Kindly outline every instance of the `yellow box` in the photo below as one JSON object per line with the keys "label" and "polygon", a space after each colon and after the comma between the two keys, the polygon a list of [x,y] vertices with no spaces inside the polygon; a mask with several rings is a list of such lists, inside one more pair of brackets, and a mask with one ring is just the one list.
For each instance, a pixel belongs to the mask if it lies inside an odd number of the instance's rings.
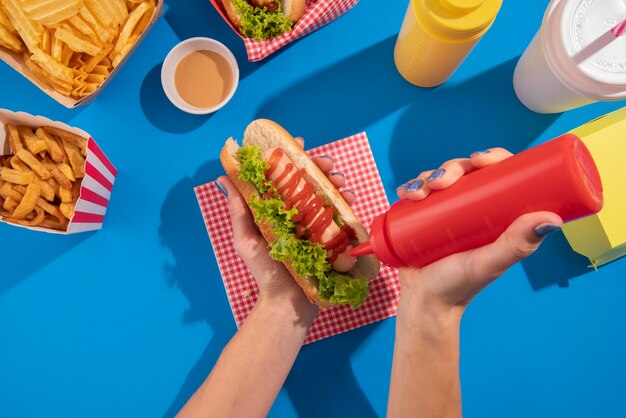
{"label": "yellow box", "polygon": [[603,184],[604,204],[603,208],[598,214],[566,224],[563,229],[565,235],[570,244],[575,251],[589,258],[594,267],[608,263],[626,254],[626,107],[594,120],[570,132],[581,138],[591,153],[598,168]]}

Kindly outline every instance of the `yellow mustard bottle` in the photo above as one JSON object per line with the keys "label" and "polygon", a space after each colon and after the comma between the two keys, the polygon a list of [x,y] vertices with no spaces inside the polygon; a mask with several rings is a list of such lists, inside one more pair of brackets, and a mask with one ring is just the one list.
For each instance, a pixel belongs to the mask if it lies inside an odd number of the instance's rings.
{"label": "yellow mustard bottle", "polygon": [[406,15],[395,46],[394,58],[397,69],[406,80],[415,85],[422,87],[435,87],[448,80],[477,43],[492,25],[502,4],[502,0],[410,0]]}

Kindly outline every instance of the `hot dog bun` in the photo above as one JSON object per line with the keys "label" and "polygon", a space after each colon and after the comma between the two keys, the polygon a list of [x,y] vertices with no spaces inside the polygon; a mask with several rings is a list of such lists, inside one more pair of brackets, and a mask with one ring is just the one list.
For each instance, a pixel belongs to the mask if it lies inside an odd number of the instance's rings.
{"label": "hot dog bun", "polygon": [[303,16],[306,6],[306,0],[281,0],[282,10],[284,14],[288,17],[295,23]]}
{"label": "hot dog bun", "polygon": [[[282,13],[289,18],[294,24],[303,16],[306,6],[306,0],[280,0]],[[232,0],[221,0],[221,1],[228,16],[231,21],[237,28],[241,28],[241,17],[236,8]]]}
{"label": "hot dog bun", "polygon": [[237,29],[241,28],[241,17],[237,11],[236,10],[232,0],[221,0],[221,1],[228,16],[230,20]]}
{"label": "hot dog bun", "polygon": [[[347,225],[354,228],[356,239],[352,241],[355,245],[369,241],[369,235],[352,210],[332,183],[288,132],[279,125],[272,121],[264,119],[260,119],[251,123],[247,128],[244,134],[243,145],[259,145],[262,153],[269,149],[279,147],[289,157],[296,167],[305,169],[305,180],[314,186],[318,194],[326,198]],[[239,179],[240,164],[237,152],[239,145],[230,137],[221,151],[220,160],[229,178],[241,194],[246,202],[251,202],[254,196],[260,195],[252,183]],[[327,308],[335,305],[320,297],[316,278],[299,276],[289,261],[282,262],[301,287],[311,302],[323,308]],[[348,273],[354,277],[364,276],[370,281],[376,277],[380,267],[380,262],[373,256],[358,257],[355,265]],[[258,227],[269,245],[274,243],[277,239],[270,225],[259,223]]]}

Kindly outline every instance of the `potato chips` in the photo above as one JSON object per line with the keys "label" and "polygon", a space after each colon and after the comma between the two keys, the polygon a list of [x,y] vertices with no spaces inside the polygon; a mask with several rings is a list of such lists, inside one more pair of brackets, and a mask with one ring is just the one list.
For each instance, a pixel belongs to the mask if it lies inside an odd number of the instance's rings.
{"label": "potato chips", "polygon": [[79,99],[93,93],[106,79],[114,68],[118,66],[150,23],[156,10],[155,0],[0,0],[0,47],[22,55],[25,65],[35,77],[58,92],[74,99]]}
{"label": "potato chips", "polygon": [[45,126],[37,129],[25,126],[18,126],[7,124],[6,129],[12,155],[0,156],[0,216],[4,221],[28,227],[43,227],[65,231],[74,212],[75,205],[79,197],[81,182],[85,174],[85,159],[87,151],[87,140],[77,135],[58,128]]}

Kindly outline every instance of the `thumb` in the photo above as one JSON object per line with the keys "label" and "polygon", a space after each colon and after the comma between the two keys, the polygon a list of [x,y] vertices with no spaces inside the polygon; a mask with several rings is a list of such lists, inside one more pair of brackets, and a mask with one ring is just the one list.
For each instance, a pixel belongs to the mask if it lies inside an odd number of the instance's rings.
{"label": "thumb", "polygon": [[494,242],[472,251],[468,258],[466,271],[471,280],[481,281],[483,287],[500,276],[513,265],[531,255],[536,251],[547,234],[559,230],[563,226],[563,221],[557,214],[549,212],[536,212],[523,215],[515,220],[503,234]]}
{"label": "thumb", "polygon": [[226,192],[224,193],[227,197],[232,226],[234,242],[241,242],[244,238],[256,235],[258,234],[258,230],[254,221],[251,213],[244,199],[229,178],[225,176],[221,176],[216,181]]}

